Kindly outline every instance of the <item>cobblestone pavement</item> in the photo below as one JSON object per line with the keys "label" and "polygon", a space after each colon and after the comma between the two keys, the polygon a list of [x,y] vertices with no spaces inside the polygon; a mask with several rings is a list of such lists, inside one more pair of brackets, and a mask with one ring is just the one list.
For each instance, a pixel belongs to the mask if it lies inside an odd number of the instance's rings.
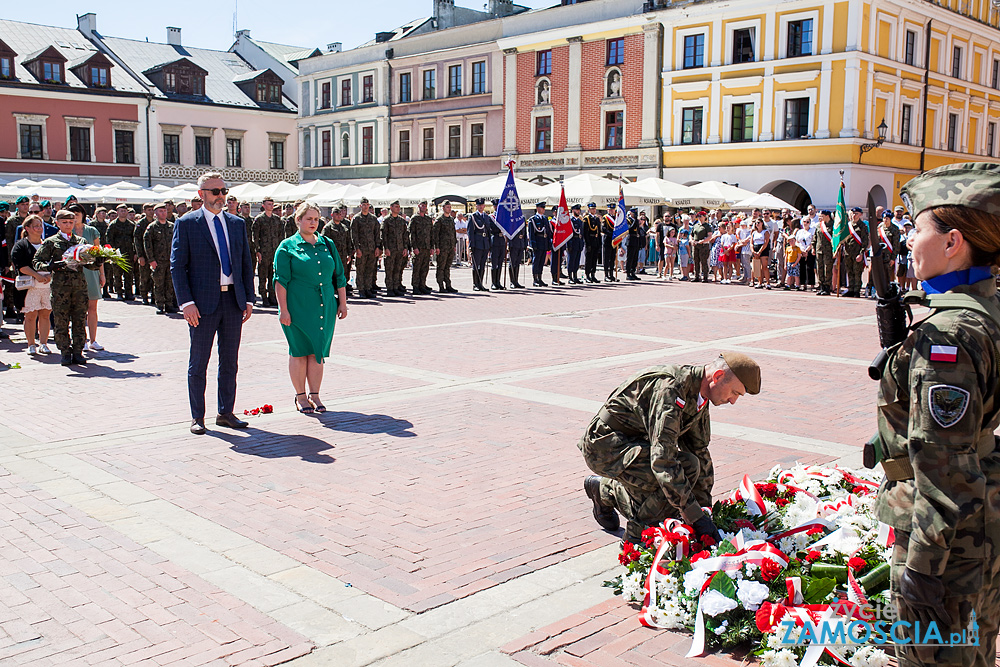
{"label": "cobblestone pavement", "polygon": [[[867,363],[877,351],[872,302],[728,286],[656,281],[473,294],[468,270],[458,271],[459,295],[351,301],[349,319],[339,323],[324,385],[325,416],[296,414],[286,371],[287,349],[273,309],[258,309],[244,329],[237,410],[271,404],[275,413],[251,418],[245,433],[210,427],[208,437],[189,436],[186,388],[187,326],[178,316],[164,317],[136,303],[101,302],[100,342],[107,347],[84,368],[62,368],[57,355],[29,358],[18,341],[0,344],[0,360],[22,367],[0,372],[5,398],[0,429],[0,664],[274,665],[291,660],[293,665],[615,665],[680,664],[687,645],[683,635],[640,629],[633,610],[600,585],[615,568],[618,538],[598,529],[581,488],[586,471],[575,442],[604,397],[629,373],[656,363],[704,363],[726,348],[749,352],[763,367],[763,393],[712,411],[717,495],[728,494],[745,472],[760,478],[776,463],[855,461],[874,424],[874,385],[866,376]],[[705,664],[736,663],[716,655]]]}

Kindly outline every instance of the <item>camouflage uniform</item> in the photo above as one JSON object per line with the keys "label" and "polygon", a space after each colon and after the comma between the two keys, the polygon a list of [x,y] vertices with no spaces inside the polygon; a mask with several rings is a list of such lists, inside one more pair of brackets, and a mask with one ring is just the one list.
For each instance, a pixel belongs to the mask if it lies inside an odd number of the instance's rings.
{"label": "camouflage uniform", "polygon": [[429,216],[417,214],[412,217],[409,224],[409,245],[415,251],[413,255],[411,285],[415,291],[428,289],[426,282],[429,270],[430,258],[434,245],[432,234],[434,222]]}
{"label": "camouflage uniform", "polygon": [[387,292],[403,288],[402,281],[402,274],[407,261],[404,251],[408,249],[409,242],[406,221],[400,216],[394,216],[390,215],[383,221],[381,230],[383,247],[388,256],[385,260],[386,284]]}
{"label": "camouflage uniform", "polygon": [[283,227],[284,238],[288,238],[294,235],[298,230],[298,226],[294,218],[294,214],[289,216],[283,217],[281,219]]}
{"label": "camouflage uniform", "polygon": [[256,250],[262,256],[258,265],[258,291],[264,305],[272,305],[277,303],[273,281],[273,258],[278,246],[283,239],[284,229],[282,220],[276,215],[269,216],[261,212],[253,221],[251,231],[252,242]]}
{"label": "camouflage uniform", "polygon": [[[128,220],[115,219],[108,227],[108,243],[114,248],[119,250],[128,260],[131,267],[135,253],[134,238],[135,224]],[[131,300],[133,296],[133,288],[132,283],[133,273],[115,267],[112,273],[113,288],[118,297]]]}
{"label": "camouflage uniform", "polygon": [[851,222],[847,223],[861,239],[860,243],[849,230],[841,246],[842,250],[841,261],[846,266],[847,282],[847,289],[849,294],[860,295],[862,288],[862,274],[865,267],[864,261],[857,261],[857,257],[867,248],[869,236],[867,226],[863,221],[858,223]]}
{"label": "camouflage uniform", "polygon": [[[321,233],[332,241],[337,249],[344,269],[344,273],[345,281],[349,283],[352,260],[354,256],[355,248],[352,240],[350,227],[348,222],[345,219],[338,222],[331,220],[327,222],[323,225]],[[348,284],[348,290],[351,286]]]}
{"label": "camouflage uniform", "polygon": [[694,266],[693,277],[693,281],[703,281],[707,282],[709,271],[709,259],[711,251],[711,245],[707,243],[696,244],[695,242],[707,239],[712,233],[712,227],[706,222],[700,221],[691,228],[690,238],[693,249]]}
{"label": "camouflage uniform", "polygon": [[[78,270],[61,267],[53,267],[51,276],[50,289],[55,342],[60,352],[81,355],[87,334],[85,330],[88,307],[88,300],[86,279],[82,272],[85,268]],[[37,271],[48,271],[50,262],[61,260],[64,253],[73,246],[84,242],[82,238],[74,235],[67,239],[59,233],[44,240],[33,257],[33,268]],[[72,323],[72,342],[70,336],[70,327]]]}
{"label": "camouflage uniform", "polygon": [[377,264],[376,251],[382,247],[381,233],[379,223],[376,217],[370,212],[366,214],[358,213],[352,220],[350,225],[352,242],[356,251],[361,253],[358,261],[356,281],[359,291],[363,293],[374,292],[376,282]]}
{"label": "camouflage uniform", "polygon": [[450,272],[454,259],[457,242],[457,234],[453,216],[442,215],[433,223],[432,236],[434,247],[439,251],[436,260],[436,281],[441,291],[452,289]]}
{"label": "camouflage uniform", "polygon": [[144,250],[148,261],[155,261],[157,265],[151,274],[151,279],[155,304],[160,309],[166,309],[173,306],[174,296],[170,267],[170,256],[174,227],[173,223],[167,222],[161,223],[155,222],[148,226],[143,238]]}
{"label": "camouflage uniform", "polygon": [[[834,259],[832,247],[833,220],[828,224],[821,220],[816,224],[820,225],[813,237],[816,256],[816,267],[818,290],[825,292],[832,292]],[[826,225],[826,230],[830,235],[830,237],[823,233],[823,225]]]}
{"label": "camouflage uniform", "polygon": [[253,240],[252,233],[253,217],[248,215],[249,216],[238,216],[244,221],[247,237],[248,245],[250,252],[252,272],[256,273],[257,266],[256,251],[256,247]]}
{"label": "camouflage uniform", "polygon": [[625,381],[611,394],[578,443],[588,467],[603,478],[600,485],[600,500],[605,505],[617,509],[627,520],[626,539],[638,540],[643,529],[672,517],[691,525],[704,515],[702,506],[711,506],[714,469],[709,451],[710,429],[708,400],[699,405],[700,387],[705,371],[703,366],[667,365],[649,368]]}
{"label": "camouflage uniform", "polygon": [[[155,219],[148,220],[144,217],[135,222],[134,243],[137,257],[145,260],[142,265],[135,261],[136,291],[136,296],[141,298],[145,302],[149,302],[149,296],[153,290],[152,272],[149,266],[150,259],[145,248],[145,233],[148,227],[155,223]],[[134,261],[130,258],[130,264]]]}
{"label": "camouflage uniform", "polygon": [[107,244],[107,231],[109,224],[108,220],[106,218],[103,222],[94,218],[88,223],[100,232],[100,240],[102,245]]}

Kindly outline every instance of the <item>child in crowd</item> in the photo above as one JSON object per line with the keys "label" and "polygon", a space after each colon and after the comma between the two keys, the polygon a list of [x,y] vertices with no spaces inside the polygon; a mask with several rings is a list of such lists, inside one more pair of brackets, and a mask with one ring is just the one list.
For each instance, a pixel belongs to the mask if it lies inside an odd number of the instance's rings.
{"label": "child in crowd", "polygon": [[[663,246],[663,276],[668,280],[672,280],[674,270],[674,266],[678,251],[678,244],[677,231],[672,225],[665,227],[665,235]],[[684,271],[685,277],[687,272],[685,266]]]}

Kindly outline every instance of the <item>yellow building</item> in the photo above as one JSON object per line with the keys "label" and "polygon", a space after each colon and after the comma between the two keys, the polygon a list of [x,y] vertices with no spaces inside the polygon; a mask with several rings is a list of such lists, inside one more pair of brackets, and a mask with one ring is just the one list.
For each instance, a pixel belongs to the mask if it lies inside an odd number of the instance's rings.
{"label": "yellow building", "polygon": [[[720,179],[749,190],[769,192],[802,208],[808,202],[827,208],[836,202],[839,171],[843,169],[849,205],[898,205],[900,187],[922,170],[953,162],[995,160],[1000,119],[1000,37],[997,8],[987,0],[949,0],[940,4],[918,0],[754,1],[698,2],[669,6],[646,15],[647,20],[663,24],[662,85],[660,105],[663,178],[685,183]],[[874,147],[883,119],[885,124],[885,143]]]}

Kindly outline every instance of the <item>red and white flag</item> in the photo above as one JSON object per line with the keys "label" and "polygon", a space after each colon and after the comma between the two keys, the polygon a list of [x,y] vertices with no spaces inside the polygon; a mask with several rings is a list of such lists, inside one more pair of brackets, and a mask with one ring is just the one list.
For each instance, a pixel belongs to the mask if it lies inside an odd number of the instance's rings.
{"label": "red and white flag", "polygon": [[559,250],[562,246],[566,244],[573,234],[573,230],[568,211],[564,188],[561,187],[561,194],[559,206],[553,224],[553,233],[552,246],[554,251]]}
{"label": "red and white flag", "polygon": [[932,345],[930,355],[930,361],[935,362],[948,362],[953,363],[957,362],[958,350],[957,346]]}

